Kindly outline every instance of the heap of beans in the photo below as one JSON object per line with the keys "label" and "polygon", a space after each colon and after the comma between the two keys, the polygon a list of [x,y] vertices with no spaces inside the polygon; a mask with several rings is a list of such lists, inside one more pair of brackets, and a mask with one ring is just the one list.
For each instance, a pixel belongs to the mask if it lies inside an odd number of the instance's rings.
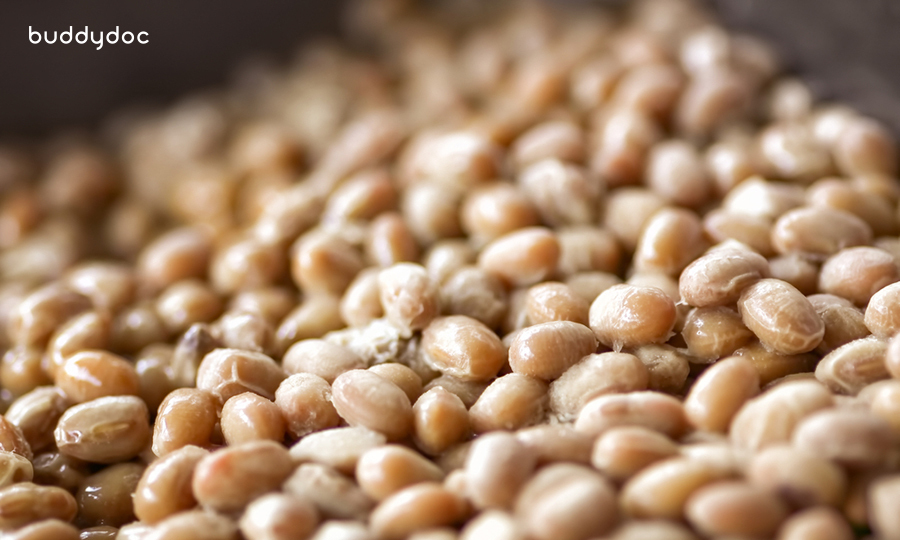
{"label": "heap of beans", "polygon": [[646,0],[621,14],[527,3],[498,8],[456,3],[434,12],[400,0],[357,3],[346,19],[357,56],[331,43],[307,47],[286,71],[249,63],[227,90],[194,96],[164,111],[120,113],[93,139],[67,133],[37,147],[0,149],[0,298],[2,411],[0,419],[0,532],[11,540],[303,540],[620,540],[900,538],[900,195],[894,139],[878,123],[840,105],[817,105],[799,81],[780,77],[771,50],[753,38],[730,34],[685,0]]}

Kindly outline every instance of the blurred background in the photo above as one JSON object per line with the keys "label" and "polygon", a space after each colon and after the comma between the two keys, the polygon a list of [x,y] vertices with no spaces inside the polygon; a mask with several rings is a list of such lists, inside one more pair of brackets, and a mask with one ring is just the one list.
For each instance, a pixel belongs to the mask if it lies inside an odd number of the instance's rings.
{"label": "blurred background", "polygon": [[[343,3],[338,0],[253,0],[128,0],[42,0],[38,2],[0,0],[0,136],[40,135],[60,126],[92,126],[109,112],[121,106],[146,101],[164,103],[188,91],[224,83],[241,59],[265,54],[276,59],[287,59],[302,40],[337,35]],[[900,0],[708,0],[728,26],[766,36],[775,44],[789,69],[803,76],[820,98],[848,100],[862,111],[884,121],[900,134],[900,35]],[[31,45],[27,35],[29,25],[41,32],[88,26],[93,30],[148,31],[150,44],[104,46],[100,51],[89,45]],[[625,2],[594,0],[603,3],[621,4]]]}

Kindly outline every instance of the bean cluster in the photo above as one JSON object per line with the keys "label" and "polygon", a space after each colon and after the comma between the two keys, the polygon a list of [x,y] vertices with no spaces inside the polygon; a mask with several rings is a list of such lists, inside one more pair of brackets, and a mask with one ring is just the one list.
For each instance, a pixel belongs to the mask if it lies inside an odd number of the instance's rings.
{"label": "bean cluster", "polygon": [[0,532],[10,540],[496,540],[899,539],[900,533],[900,189],[895,141],[881,125],[842,105],[817,104],[803,82],[782,75],[772,50],[755,38],[729,33],[689,0],[640,0],[617,14],[594,7],[491,2],[423,6],[402,0],[361,0],[347,12],[345,44],[309,44],[285,69],[251,61],[226,88],[194,95],[163,110],[124,110],[92,135],[64,133],[40,144],[0,147],[0,481]]}

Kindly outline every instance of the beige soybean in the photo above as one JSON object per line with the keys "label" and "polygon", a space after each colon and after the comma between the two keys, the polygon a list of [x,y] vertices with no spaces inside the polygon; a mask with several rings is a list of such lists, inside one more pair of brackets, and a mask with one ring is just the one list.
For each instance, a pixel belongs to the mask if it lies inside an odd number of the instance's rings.
{"label": "beige soybean", "polygon": [[251,237],[231,242],[216,250],[209,269],[209,278],[217,293],[232,294],[241,290],[250,290],[271,285],[282,281],[287,274],[287,256],[278,244],[267,243]]}
{"label": "beige soybean", "polygon": [[583,272],[570,275],[565,281],[572,291],[588,302],[593,302],[599,294],[611,287],[622,283],[622,280],[614,274],[603,272]]}
{"label": "beige soybean", "polygon": [[843,297],[860,306],[865,306],[873,295],[889,284],[900,280],[900,275],[892,255],[885,251],[870,247],[846,248],[830,258],[823,264],[819,278],[819,288],[821,292]]}
{"label": "beige soybean", "polygon": [[754,176],[742,182],[726,194],[722,202],[722,209],[728,212],[756,217],[768,220],[772,222],[789,211],[803,204],[805,197],[804,189],[800,185],[770,181],[766,180],[759,176]]}
{"label": "beige soybean", "polygon": [[690,363],[692,358],[669,344],[648,344],[634,349],[633,354],[638,357],[648,370],[648,389],[677,395],[681,395],[690,372]]}
{"label": "beige soybean", "polygon": [[587,355],[550,384],[549,391],[549,408],[560,419],[565,421],[575,419],[585,404],[600,395],[633,392],[647,389],[650,378],[650,372],[644,363],[634,355],[625,353],[608,352]]}
{"label": "beige soybean", "polygon": [[32,462],[35,482],[44,485],[51,485],[60,487],[70,492],[75,492],[80,484],[89,474],[88,462],[55,451],[37,454]]}
{"label": "beige soybean", "polygon": [[470,187],[495,177],[498,166],[499,150],[491,141],[480,134],[469,131],[452,131],[428,138],[413,157],[409,173],[412,181],[430,180],[450,184],[461,184]]}
{"label": "beige soybean", "polygon": [[274,327],[262,315],[255,313],[227,311],[214,324],[211,329],[215,337],[227,348],[234,348],[265,353],[273,352],[274,336]]}
{"label": "beige soybean", "polygon": [[815,370],[816,378],[836,393],[855,395],[867,385],[890,377],[885,361],[888,343],[881,339],[873,337],[868,337],[850,342],[830,352],[818,364]]}
{"label": "beige soybean", "polygon": [[403,390],[413,404],[422,393],[423,389],[422,379],[412,368],[400,363],[389,362],[375,365],[369,368],[370,371],[392,382]]}
{"label": "beige soybean", "polygon": [[696,208],[704,204],[711,194],[712,184],[703,162],[697,150],[688,142],[679,140],[670,140],[659,143],[650,149],[646,173],[648,186],[672,203],[690,208]]}
{"label": "beige soybean", "polygon": [[464,239],[447,239],[435,242],[425,254],[423,258],[423,263],[432,279],[442,284],[447,278],[461,268],[474,262],[476,253],[472,246]]}
{"label": "beige soybean", "polygon": [[75,495],[79,510],[77,520],[82,526],[107,525],[118,527],[135,520],[132,498],[146,465],[142,463],[130,463],[126,462],[111,465],[85,478],[81,483]]}
{"label": "beige soybean", "polygon": [[226,443],[230,445],[236,445],[251,441],[262,440],[272,440],[280,443],[285,437],[285,422],[280,409],[277,405],[268,399],[251,392],[247,392],[231,397],[225,402],[221,411],[220,423],[222,434]]}
{"label": "beige soybean", "polygon": [[520,168],[526,165],[548,158],[556,158],[567,161],[579,162],[584,158],[585,150],[584,136],[577,125],[564,121],[547,121],[533,127],[518,137],[511,148],[512,158]]}
{"label": "beige soybean", "polygon": [[851,468],[862,469],[876,467],[884,464],[897,445],[897,436],[888,422],[866,410],[838,408],[818,412],[809,416],[797,425],[792,437],[793,445]]}
{"label": "beige soybean", "polygon": [[590,304],[576,294],[566,284],[551,282],[547,282],[533,286],[528,289],[525,308],[530,324],[536,324],[553,321],[571,321],[587,326],[589,320],[588,316]]}
{"label": "beige soybean", "polygon": [[900,519],[896,510],[896,504],[897,498],[900,493],[900,477],[892,473],[874,481],[868,491],[869,510],[872,528],[876,534],[884,538],[896,538],[900,533]]}
{"label": "beige soybean", "polygon": [[669,521],[661,520],[640,520],[638,521],[630,521],[623,523],[610,535],[606,537],[610,540],[697,540],[698,538],[687,526]]}
{"label": "beige soybean", "polygon": [[172,284],[185,279],[205,277],[212,249],[211,239],[201,228],[181,228],[172,230],[158,237],[141,251],[137,263],[137,271],[139,279],[155,289],[160,290]]}
{"label": "beige soybean", "polygon": [[772,256],[775,252],[771,244],[770,234],[771,222],[770,218],[742,213],[735,211],[726,211],[722,209],[714,209],[706,214],[703,219],[704,231],[713,242],[721,242],[731,239],[742,242],[758,253],[767,257]]}
{"label": "beige soybean", "polygon": [[735,140],[723,140],[710,145],[705,152],[704,158],[713,183],[715,192],[720,196],[726,194],[737,185],[748,178],[760,172],[761,166],[758,157],[754,154],[752,146],[745,141]]}
{"label": "beige soybean", "polygon": [[872,231],[868,224],[857,216],[845,211],[823,207],[805,207],[786,212],[774,224],[772,230],[772,245],[779,253],[800,252],[814,255],[829,256],[850,247],[868,244],[872,241]]}
{"label": "beige soybean", "polygon": [[771,445],[789,442],[797,426],[807,415],[834,405],[831,393],[820,383],[810,380],[799,380],[783,383],[746,402],[733,419],[729,434],[732,442],[740,448],[758,450]]}
{"label": "beige soybean", "polygon": [[83,529],[80,535],[78,529],[72,525],[56,519],[48,519],[35,522],[5,535],[5,538],[12,540],[90,540],[96,537],[86,535]]}
{"label": "beige soybean", "polygon": [[381,447],[369,450],[360,456],[356,466],[355,478],[362,490],[375,500],[380,501],[408,486],[424,482],[440,482],[444,476],[443,471],[436,465],[418,453],[405,447],[397,445],[386,445]]}
{"label": "beige soybean", "polygon": [[793,182],[807,184],[832,172],[831,158],[828,148],[818,142],[809,127],[799,122],[782,122],[773,124],[763,129],[758,138],[759,153],[764,167],[771,176],[787,179]]}
{"label": "beige soybean", "polygon": [[10,340],[15,344],[28,346],[32,345],[43,346],[51,336],[54,331],[75,315],[91,308],[91,303],[88,297],[69,290],[57,283],[51,283],[29,294],[19,302],[18,306],[9,316],[7,330]]}
{"label": "beige soybean", "polygon": [[699,307],[722,306],[735,303],[746,288],[769,274],[768,263],[764,257],[751,251],[726,249],[713,251],[697,259],[686,267],[679,277],[679,290],[682,300],[690,305]]}
{"label": "beige soybean", "polygon": [[296,342],[285,353],[282,359],[282,366],[287,374],[308,373],[324,378],[330,385],[337,376],[348,370],[365,368],[365,361],[347,348],[319,339],[307,339]]}
{"label": "beige soybean", "polygon": [[235,395],[248,391],[257,393],[269,399],[273,399],[276,388],[286,376],[281,367],[277,365],[273,359],[261,353],[231,349],[215,349],[204,357],[197,371],[197,388],[209,391],[221,404]]}
{"label": "beige soybean", "polygon": [[54,376],[59,367],[68,357],[85,349],[108,349],[110,344],[109,340],[111,328],[111,320],[106,313],[94,311],[88,311],[72,318],[60,327],[54,334],[48,344],[48,350],[51,360],[49,367],[50,374]]}
{"label": "beige soybean", "polygon": [[371,540],[371,535],[366,527],[363,523],[356,521],[341,521],[331,520],[322,523],[311,538],[313,540]]}
{"label": "beige soybean", "polygon": [[524,540],[525,534],[515,520],[509,513],[498,510],[488,510],[481,513],[467,523],[463,528],[460,534],[460,540],[476,540],[482,538],[490,538],[498,540]]}
{"label": "beige soybean", "polygon": [[870,406],[872,413],[882,418],[890,423],[896,433],[900,434],[900,406],[900,384],[896,380],[892,379],[876,390],[874,394],[870,399]]}
{"label": "beige soybean", "polygon": [[139,395],[139,379],[133,364],[115,354],[99,350],[84,350],[71,356],[60,366],[55,376],[56,385],[72,403],[81,403],[106,396],[125,395]]}
{"label": "beige soybean", "polygon": [[824,505],[839,508],[845,498],[847,487],[847,476],[842,468],[816,452],[795,448],[785,445],[776,445],[765,448],[753,456],[746,472],[747,480],[752,484],[778,494],[793,507],[802,508]]}
{"label": "beige soybean", "polygon": [[480,245],[522,228],[539,225],[538,215],[535,207],[525,194],[513,184],[502,182],[497,182],[475,189],[464,198],[460,210],[460,222],[463,230],[468,234]]}
{"label": "beige soybean", "polygon": [[818,507],[796,513],[787,519],[779,530],[777,540],[853,540],[854,534],[846,519],[838,511],[825,507]]}
{"label": "beige soybean", "polygon": [[141,399],[133,396],[111,396],[100,398],[70,407],[61,417],[54,431],[56,445],[62,453],[87,461],[98,463],[114,463],[130,459],[138,455],[150,442],[151,436],[147,407]]}
{"label": "beige soybean", "polygon": [[848,474],[849,478],[848,487],[845,501],[841,510],[848,522],[854,527],[869,527],[872,513],[870,509],[869,498],[869,491],[878,476],[877,472],[869,471],[861,471]]}
{"label": "beige soybean", "polygon": [[752,341],[746,345],[734,351],[734,356],[743,357],[752,363],[758,374],[761,387],[766,387],[783,378],[810,372],[814,370],[818,357],[811,352],[807,353],[787,355],[776,352],[757,341]]}
{"label": "beige soybean", "polygon": [[841,346],[869,335],[869,331],[865,324],[863,311],[857,308],[848,300],[832,295],[818,294],[807,297],[824,323],[824,333],[822,341],[815,350],[822,354],[827,354]]}
{"label": "beige soybean", "polygon": [[598,397],[588,402],[580,411],[574,425],[578,431],[597,436],[609,429],[619,426],[643,426],[676,439],[688,431],[689,427],[682,402],[668,395],[650,391],[639,391],[626,394],[610,394]]}
{"label": "beige soybean", "polygon": [[543,468],[524,486],[515,504],[515,515],[530,536],[540,540],[580,540],[602,535],[612,530],[618,520],[618,510],[614,489],[610,482],[587,467],[573,464],[554,464]]}
{"label": "beige soybean", "polygon": [[223,305],[221,300],[206,283],[198,280],[183,280],[175,283],[166,288],[155,301],[155,308],[160,320],[168,331],[172,333],[181,333],[188,329],[192,324],[200,322],[210,322],[220,315],[223,309]]}
{"label": "beige soybean", "polygon": [[419,257],[419,247],[403,218],[395,212],[389,212],[380,215],[373,220],[369,227],[365,245],[365,254],[367,259],[380,267],[387,267],[403,261],[416,261]]}
{"label": "beige soybean", "polygon": [[373,511],[370,518],[370,527],[377,537],[387,540],[399,540],[410,537],[413,533],[435,527],[450,526],[460,522],[466,517],[467,511],[464,501],[438,484],[426,482],[408,487],[396,493],[379,504]]}
{"label": "beige soybean", "polygon": [[724,470],[712,467],[702,461],[683,457],[677,457],[652,464],[633,476],[623,487],[620,497],[623,510],[631,517],[637,519],[658,519],[681,520],[684,515],[685,506],[689,498],[702,487],[728,476]]}
{"label": "beige soybean", "polygon": [[864,321],[866,326],[872,334],[884,338],[892,336],[900,330],[900,293],[900,283],[895,283],[884,287],[873,295],[866,307]]}
{"label": "beige soybean", "polygon": [[378,280],[380,269],[376,268],[367,268],[359,273],[349,285],[340,301],[340,316],[346,324],[352,327],[359,327],[364,326],[373,320],[383,316],[384,312],[381,302]]}
{"label": "beige soybean", "polygon": [[789,511],[785,504],[774,494],[741,481],[730,481],[717,483],[701,488],[691,496],[687,502],[685,511],[688,521],[700,532],[710,536],[727,535],[750,537],[768,537],[774,534],[788,515]]}
{"label": "beige soybean", "polygon": [[192,490],[191,481],[197,463],[209,454],[207,450],[189,445],[169,453],[149,465],[144,471],[134,491],[133,502],[135,516],[143,522],[153,524],[179,512],[193,508],[197,505]]}
{"label": "beige soybean", "polygon": [[172,382],[175,386],[186,387],[196,386],[197,373],[200,365],[205,356],[220,346],[218,339],[214,336],[212,330],[208,325],[199,323],[191,326],[178,340],[173,349],[162,354],[166,355],[165,361],[169,364]]}
{"label": "beige soybean", "polygon": [[898,225],[890,197],[870,190],[854,183],[835,178],[827,178],[818,181],[808,188],[807,199],[812,206],[825,206],[849,212],[863,219],[872,229],[874,236],[878,236],[896,234]]}
{"label": "beige soybean", "polygon": [[436,387],[440,387],[454,394],[459,397],[466,407],[471,407],[487,387],[489,383],[485,382],[460,379],[451,375],[442,375],[433,379],[422,388],[426,391]]}
{"label": "beige soybean", "polygon": [[557,378],[582,358],[596,350],[597,342],[592,330],[585,325],[567,321],[552,321],[533,325],[519,331],[511,342],[509,350],[509,361],[511,369],[515,372],[550,381]]}
{"label": "beige soybean", "polygon": [[411,335],[412,332],[426,328],[431,321],[440,314],[440,290],[437,283],[429,277],[424,267],[411,263],[399,263],[381,271],[378,278],[381,302],[384,309],[386,318],[401,329],[405,335]]}
{"label": "beige soybean", "polygon": [[291,344],[302,339],[319,338],[328,332],[342,328],[347,324],[341,319],[340,304],[340,298],[327,294],[318,294],[306,298],[285,316],[276,330],[276,344],[279,350],[286,350]]}
{"label": "beige soybean", "polygon": [[222,512],[232,512],[241,510],[254,499],[278,488],[293,470],[293,464],[287,449],[280,444],[270,441],[255,441],[218,450],[204,457],[196,464],[192,480],[192,490],[195,498],[203,507]]}
{"label": "beige soybean", "polygon": [[363,426],[385,434],[389,440],[400,440],[412,431],[413,415],[410,400],[398,386],[374,373],[364,370],[352,370],[344,373],[336,378],[332,387],[332,401],[339,415],[351,425]]}
{"label": "beige soybean", "polygon": [[[139,538],[143,540],[235,540],[238,536],[238,528],[232,519],[217,513],[203,510],[196,510],[175,514],[160,522],[151,529],[143,533]],[[121,532],[118,536],[123,536]]]}
{"label": "beige soybean", "polygon": [[594,444],[591,459],[591,464],[610,479],[619,482],[624,482],[652,463],[678,455],[678,447],[675,442],[665,435],[647,428],[636,426],[624,426],[609,429],[599,436]]}
{"label": "beige soybean", "polygon": [[506,314],[509,306],[508,295],[502,282],[499,278],[476,266],[463,266],[448,276],[441,286],[440,294],[443,313],[449,315],[463,315],[477,320],[492,328],[498,327]]}
{"label": "beige soybean", "polygon": [[540,227],[532,227],[518,230],[500,237],[485,246],[478,257],[478,266],[513,286],[528,286],[544,280],[551,276],[556,270],[560,252],[559,243],[554,233],[548,229]]}
{"label": "beige soybean", "polygon": [[34,472],[32,462],[24,456],[5,450],[0,450],[0,488],[19,482],[31,482],[34,476]]}
{"label": "beige soybean", "polygon": [[846,129],[842,131],[835,141],[834,146],[835,161],[840,169],[847,174],[874,173],[892,174],[896,172],[897,166],[896,142],[884,127],[872,120],[864,119],[855,119],[846,125]]}
{"label": "beige soybean", "polygon": [[411,231],[420,244],[428,245],[440,240],[460,236],[462,231],[459,216],[459,210],[461,194],[459,187],[448,184],[442,184],[438,182],[426,181],[413,184],[403,191],[401,202],[401,212]]}
{"label": "beige soybean", "polygon": [[515,501],[519,491],[531,475],[536,465],[536,456],[532,449],[522,443],[512,433],[494,432],[478,437],[472,444],[465,461],[466,491],[468,498],[477,509],[491,508],[510,509]]}
{"label": "beige soybean", "polygon": [[293,280],[304,292],[315,293],[327,293],[341,295],[364,265],[361,255],[356,248],[334,233],[322,231],[313,231],[303,236],[292,246],[290,256],[290,270]]}
{"label": "beige soybean", "polygon": [[767,347],[784,354],[795,354],[810,351],[818,345],[824,334],[824,324],[812,305],[796,288],[785,282],[775,279],[763,279],[750,286],[741,294],[738,306],[743,322]]}
{"label": "beige soybean", "polygon": [[594,438],[576,430],[569,424],[542,424],[518,430],[515,435],[525,446],[532,449],[536,455],[539,465],[557,462],[569,462],[585,464],[589,464],[591,460],[591,454]]}
{"label": "beige soybean", "polygon": [[206,391],[192,388],[176,389],[165,398],[159,408],[153,428],[152,451],[157,457],[162,457],[173,451],[189,445],[204,446],[209,444],[218,420],[218,405],[213,395]]}
{"label": "beige soybean", "polygon": [[422,333],[421,346],[427,355],[426,360],[434,369],[464,380],[485,381],[494,377],[506,359],[506,351],[498,336],[481,322],[466,316],[454,315],[434,319]]}
{"label": "beige soybean", "polygon": [[689,422],[696,428],[712,432],[727,432],[733,418],[745,403],[760,392],[760,378],[752,363],[742,357],[730,357],[720,360],[711,366],[698,377],[684,401],[685,413]]}
{"label": "beige soybean", "polygon": [[817,257],[801,252],[792,252],[787,254],[771,258],[769,262],[771,277],[788,283],[795,287],[804,294],[812,294],[818,291],[819,269],[819,264],[816,260]]}
{"label": "beige soybean", "polygon": [[305,463],[296,468],[282,486],[283,492],[312,502],[324,519],[340,519],[360,521],[366,520],[375,504],[373,500],[361,490],[357,484],[347,476],[325,465],[312,463]]}
{"label": "beige soybean", "polygon": [[250,540],[304,540],[313,534],[319,521],[318,513],[311,503],[301,498],[282,494],[268,494],[257,499],[250,504],[244,512],[239,521],[239,527],[244,537]]}
{"label": "beige soybean", "polygon": [[665,206],[665,199],[658,194],[644,187],[624,187],[612,191],[606,199],[603,223],[604,227],[613,233],[626,251],[631,252],[635,249],[645,226],[653,215]]}
{"label": "beige soybean", "polygon": [[441,453],[462,440],[468,435],[470,428],[470,415],[461,399],[456,395],[441,387],[434,387],[424,392],[415,402],[413,406],[413,436],[416,446],[429,455],[436,455]]}
{"label": "beige soybean", "polygon": [[14,397],[20,396],[40,386],[52,384],[52,377],[46,372],[54,369],[53,355],[50,362],[45,362],[43,350],[35,347],[26,347],[18,346],[6,351],[0,360],[0,378],[5,389]]}
{"label": "beige soybean", "polygon": [[600,343],[618,350],[624,347],[633,347],[649,343],[659,343],[668,339],[675,324],[676,314],[674,302],[670,296],[658,288],[622,284],[613,286],[601,293],[591,305],[590,314],[590,326]]}
{"label": "beige soybean", "polygon": [[359,173],[348,179],[334,190],[328,200],[322,216],[323,221],[350,221],[360,219],[370,219],[385,211],[392,209],[396,203],[397,194],[390,174],[384,169],[374,169]]}
{"label": "beige soybean", "polygon": [[[18,429],[31,450],[37,452],[42,450],[54,442],[53,430],[59,419],[70,404],[67,398],[57,387],[45,386],[36,388],[20,397],[11,403],[4,416],[7,422]],[[21,453],[23,449],[16,450],[17,446],[25,446],[20,444],[15,444],[5,450]]]}
{"label": "beige soybean", "polygon": [[684,209],[667,207],[656,212],[647,222],[641,233],[633,258],[633,265],[637,271],[654,271],[676,276],[706,247],[700,219],[694,212]]}
{"label": "beige soybean", "polygon": [[518,373],[509,373],[495,379],[484,391],[469,409],[469,420],[472,430],[477,434],[499,430],[514,430],[540,423],[544,419],[547,406],[548,384],[541,379]]}
{"label": "beige soybean", "polygon": [[9,531],[45,519],[58,519],[65,522],[69,522],[75,517],[77,509],[75,498],[67,491],[59,487],[51,486],[40,486],[30,482],[21,482],[0,489],[0,530]]}
{"label": "beige soybean", "polygon": [[660,130],[653,120],[640,111],[618,107],[609,112],[596,134],[598,141],[597,148],[590,162],[592,171],[606,179],[608,184],[615,187],[639,183],[644,168],[646,153],[650,145],[660,138]]}
{"label": "beige soybean", "polygon": [[295,463],[301,463],[312,462],[327,465],[342,473],[349,475],[353,474],[362,455],[373,449],[381,447],[387,443],[387,439],[383,434],[364,427],[338,427],[333,429],[328,429],[309,434],[291,447],[290,454]]}
{"label": "beige soybean", "polygon": [[739,314],[733,309],[726,307],[695,308],[689,312],[685,320],[681,334],[689,353],[693,358],[703,362],[712,362],[729,355],[752,340],[755,336],[744,324]]}
{"label": "beige soybean", "polygon": [[578,166],[553,158],[549,158],[531,164],[522,170],[517,179],[518,184],[535,208],[542,222],[554,227],[566,225],[581,225],[590,224],[596,221],[601,198],[606,186],[600,177]]}
{"label": "beige soybean", "polygon": [[583,225],[576,225],[557,229],[557,235],[560,246],[560,256],[557,270],[560,275],[569,276],[581,272],[601,271],[614,273],[618,270],[623,257],[623,250],[616,236],[608,228]]}
{"label": "beige soybean", "polygon": [[69,288],[90,298],[96,308],[109,310],[114,313],[126,305],[133,299],[136,286],[136,279],[135,272],[128,266],[121,264],[107,262],[103,263],[96,262],[81,264],[70,269],[65,276],[65,281]]}

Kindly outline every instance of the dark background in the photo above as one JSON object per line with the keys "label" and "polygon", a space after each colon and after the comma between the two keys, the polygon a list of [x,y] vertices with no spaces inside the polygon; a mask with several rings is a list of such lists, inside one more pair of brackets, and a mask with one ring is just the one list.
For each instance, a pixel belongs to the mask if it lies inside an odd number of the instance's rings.
{"label": "dark background", "polygon": [[[253,53],[271,53],[277,58],[287,58],[303,37],[333,35],[338,28],[340,0],[0,0],[0,135],[35,135],[59,126],[90,125],[118,106],[146,99],[165,101],[192,89],[223,83],[239,60]],[[730,26],[763,34],[778,46],[790,67],[804,76],[821,97],[846,99],[868,113],[885,120],[900,133],[900,0],[709,0]],[[93,45],[32,45],[28,40],[28,25],[41,32],[88,26],[95,30],[148,31],[150,43],[146,45],[106,45],[98,52]]]}
{"label": "dark background", "polygon": [[[97,122],[107,112],[136,100],[167,100],[192,89],[221,84],[233,70],[236,63],[249,55],[267,53],[287,59],[304,36],[336,34],[340,1],[325,0],[0,0],[0,134],[37,134],[57,126]],[[28,25],[39,31],[68,30],[70,24],[77,31],[87,25],[94,31],[143,31],[149,32],[149,44],[105,45],[98,51],[95,45],[31,44],[28,39]]]}

